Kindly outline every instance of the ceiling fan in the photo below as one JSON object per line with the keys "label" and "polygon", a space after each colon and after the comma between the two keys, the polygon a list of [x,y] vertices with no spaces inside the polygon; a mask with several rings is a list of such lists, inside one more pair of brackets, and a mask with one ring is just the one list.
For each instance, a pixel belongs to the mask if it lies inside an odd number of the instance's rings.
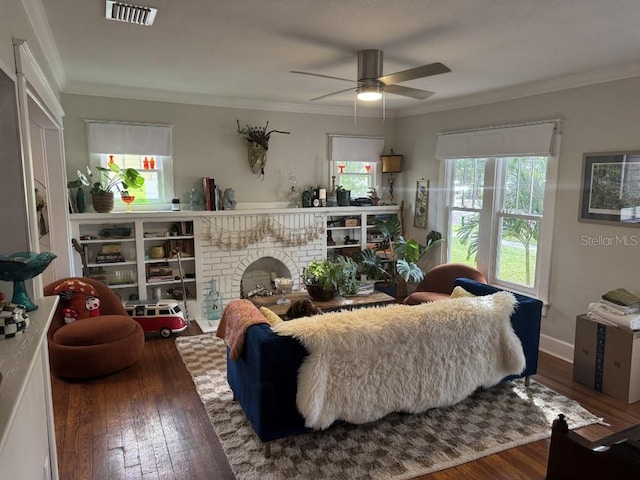
{"label": "ceiling fan", "polygon": [[433,63],[389,74],[383,76],[383,51],[375,49],[368,49],[357,52],[357,80],[353,80],[320,74],[298,71],[290,71],[290,73],[320,77],[356,83],[356,86],[310,99],[313,101],[356,89],[357,99],[372,101],[380,99],[383,92],[423,100],[434,94],[434,92],[401,86],[396,84],[406,81],[446,73],[452,70],[442,63]]}

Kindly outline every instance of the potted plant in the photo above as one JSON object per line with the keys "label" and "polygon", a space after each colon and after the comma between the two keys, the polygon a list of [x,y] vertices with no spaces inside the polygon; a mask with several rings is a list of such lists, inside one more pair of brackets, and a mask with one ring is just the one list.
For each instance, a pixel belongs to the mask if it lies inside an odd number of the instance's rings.
{"label": "potted plant", "polygon": [[337,293],[346,294],[353,294],[357,292],[359,285],[357,278],[358,265],[353,259],[341,256],[334,260],[330,259],[314,260],[303,271],[301,277],[307,289],[307,291],[312,298],[319,301],[326,301],[332,299]]}
{"label": "potted plant", "polygon": [[424,277],[424,272],[417,263],[432,249],[443,241],[441,233],[432,231],[427,236],[426,244],[422,245],[412,239],[406,239],[400,235],[400,222],[396,215],[385,221],[376,220],[375,227],[385,237],[376,247],[363,250],[358,257],[360,272],[372,280],[377,280],[381,281],[377,288],[395,296],[406,296],[406,283],[419,283]]}
{"label": "potted plant", "polygon": [[100,167],[96,167],[99,172],[98,180],[94,182],[92,170],[87,166],[88,179],[79,169],[76,172],[79,179],[68,183],[69,188],[79,187],[83,185],[87,186],[91,186],[92,202],[95,211],[99,213],[108,213],[112,211],[114,203],[114,187],[123,196],[129,196],[128,190],[141,188],[144,183],[144,179],[135,168],[131,168],[121,169],[116,163],[109,163],[109,168]]}

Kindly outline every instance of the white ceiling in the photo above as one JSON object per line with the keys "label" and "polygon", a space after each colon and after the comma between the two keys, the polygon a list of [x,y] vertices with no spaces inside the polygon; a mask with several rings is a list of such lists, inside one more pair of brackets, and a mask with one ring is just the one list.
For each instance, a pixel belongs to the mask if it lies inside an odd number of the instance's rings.
{"label": "white ceiling", "polygon": [[290,74],[288,70],[299,70],[352,79],[356,78],[356,52],[362,49],[379,49],[385,52],[384,74],[440,61],[452,69],[451,73],[406,82],[400,85],[437,92],[426,101],[386,95],[386,109],[392,116],[488,102],[618,78],[640,75],[640,0],[150,0],[139,0],[139,4],[159,8],[154,25],[148,28],[104,19],[105,0],[42,0],[54,42],[47,49],[48,59],[64,92],[228,106],[266,108],[299,111],[353,112],[354,93],[344,93],[311,103],[308,99],[350,87],[347,82]]}

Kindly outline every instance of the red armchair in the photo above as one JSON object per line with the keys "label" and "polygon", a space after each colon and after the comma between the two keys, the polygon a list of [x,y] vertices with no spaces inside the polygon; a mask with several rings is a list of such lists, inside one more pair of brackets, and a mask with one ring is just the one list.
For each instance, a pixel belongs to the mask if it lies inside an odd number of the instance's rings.
{"label": "red armchair", "polygon": [[410,305],[415,305],[449,298],[454,288],[454,283],[457,278],[467,278],[482,283],[487,283],[485,276],[478,270],[468,265],[459,263],[445,263],[437,266],[428,271],[425,275],[423,280],[417,287],[415,292],[410,295],[405,299],[404,303]]}
{"label": "red armchair", "polygon": [[[78,278],[96,288],[100,303],[100,315],[81,319],[66,325],[62,312],[63,307],[59,304],[47,334],[51,371],[54,375],[65,378],[80,379],[103,376],[126,368],[138,361],[142,353],[145,340],[144,333],[140,325],[127,314],[119,298],[107,285],[90,278]],[[44,295],[53,295],[55,287],[68,278],[52,282],[44,288]]]}

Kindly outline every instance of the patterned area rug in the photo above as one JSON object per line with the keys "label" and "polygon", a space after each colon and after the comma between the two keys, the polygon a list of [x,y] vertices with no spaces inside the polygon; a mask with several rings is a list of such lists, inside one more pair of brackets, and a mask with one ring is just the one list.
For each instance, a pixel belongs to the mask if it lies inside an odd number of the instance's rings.
{"label": "patterned area rug", "polygon": [[552,423],[559,413],[564,413],[572,429],[596,423],[600,420],[573,401],[533,381],[528,391],[521,380],[479,391],[453,407],[430,410],[421,414],[391,414],[378,421],[363,425],[341,425],[322,431],[292,437],[272,442],[270,459],[264,457],[261,443],[254,433],[239,404],[234,401],[225,377],[226,371],[225,344],[211,334],[178,338],[176,345],[191,376],[237,480],[292,479],[395,479],[408,479],[461,464],[510,448],[549,437]]}

